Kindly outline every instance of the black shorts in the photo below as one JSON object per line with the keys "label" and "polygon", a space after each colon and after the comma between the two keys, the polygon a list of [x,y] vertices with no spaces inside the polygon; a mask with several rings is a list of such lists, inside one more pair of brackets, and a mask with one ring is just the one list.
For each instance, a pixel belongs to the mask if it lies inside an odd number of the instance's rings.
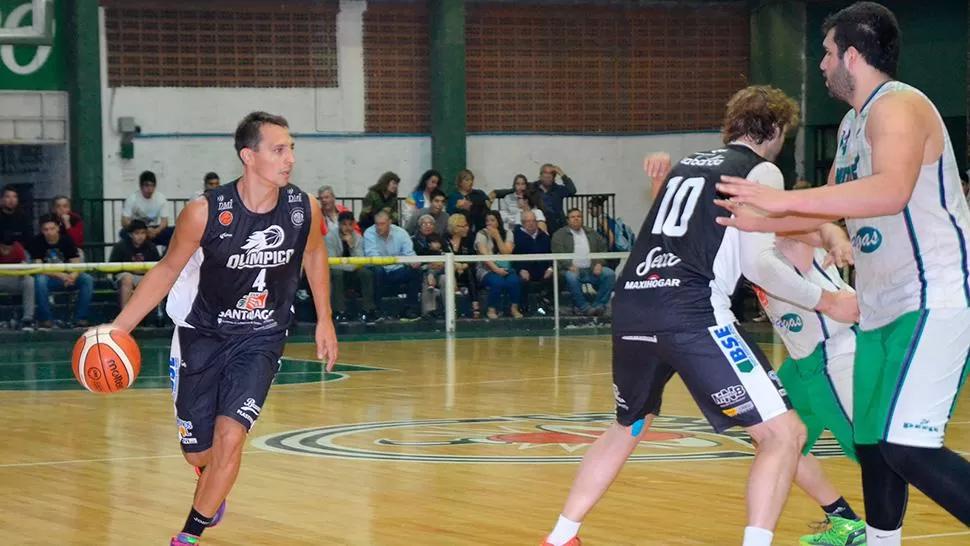
{"label": "black shorts", "polygon": [[692,332],[661,334],[613,334],[613,375],[617,420],[621,425],[630,426],[648,414],[659,415],[664,388],[675,372],[679,374],[704,415],[718,433],[735,426],[748,427],[771,419],[791,409],[787,395],[763,352],[743,329],[732,324]]}
{"label": "black shorts", "polygon": [[287,332],[265,335],[254,335],[221,337],[203,333],[191,328],[176,327],[171,347],[170,374],[180,444],[184,452],[200,452],[212,447],[216,416],[225,416],[236,420],[249,431],[257,420],[271,385],[279,369]]}

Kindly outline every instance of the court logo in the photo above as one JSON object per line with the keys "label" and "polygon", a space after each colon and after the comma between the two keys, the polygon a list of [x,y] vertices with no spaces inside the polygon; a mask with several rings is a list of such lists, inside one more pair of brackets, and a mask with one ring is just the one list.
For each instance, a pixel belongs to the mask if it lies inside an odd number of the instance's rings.
{"label": "court logo", "polygon": [[[329,458],[359,460],[467,464],[573,464],[580,461],[588,448],[615,420],[613,413],[581,413],[561,415],[538,414],[459,419],[408,420],[349,424],[298,430],[256,438],[253,443],[258,448],[279,453]],[[740,429],[717,435],[703,417],[658,416],[631,456],[630,461],[654,462],[738,459],[754,457],[755,449],[750,437]],[[827,437],[817,443],[813,451],[817,456],[828,457],[842,455],[835,440]]]}
{"label": "court logo", "polygon": [[[33,56],[27,64],[22,64],[17,58],[13,44],[0,45],[0,62],[12,73],[21,76],[28,76],[40,70],[46,63],[51,55],[53,49],[49,46],[37,46]],[[28,14],[32,14],[31,18],[39,16],[33,13],[33,2],[25,2],[9,12],[4,20],[4,14],[0,12],[0,21],[4,30],[18,30],[31,27],[26,23]],[[57,29],[55,24],[52,34]],[[53,9],[52,3],[48,9]]]}

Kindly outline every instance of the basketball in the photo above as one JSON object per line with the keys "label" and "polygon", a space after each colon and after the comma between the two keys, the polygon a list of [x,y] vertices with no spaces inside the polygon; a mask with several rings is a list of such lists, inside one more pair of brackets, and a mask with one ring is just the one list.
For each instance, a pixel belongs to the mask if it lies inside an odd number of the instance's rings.
{"label": "basketball", "polygon": [[109,394],[125,390],[132,385],[140,372],[141,358],[139,347],[131,335],[119,329],[103,326],[98,326],[87,331],[79,338],[74,347],[72,358],[72,367],[75,377],[83,387],[92,392]]}

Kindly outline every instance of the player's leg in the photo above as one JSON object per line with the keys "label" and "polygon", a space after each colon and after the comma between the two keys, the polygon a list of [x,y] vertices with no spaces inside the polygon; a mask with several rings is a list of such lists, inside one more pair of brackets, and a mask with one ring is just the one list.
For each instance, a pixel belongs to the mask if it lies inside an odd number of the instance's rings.
{"label": "player's leg", "polygon": [[970,462],[944,446],[944,433],[967,375],[970,344],[970,309],[934,309],[917,314],[914,327],[904,323],[886,338],[888,361],[903,357],[897,384],[890,399],[887,389],[884,434],[880,442],[880,449],[889,465],[903,478],[963,523],[970,526]]}
{"label": "player's leg", "polygon": [[675,366],[698,405],[716,431],[720,432],[736,426],[745,427],[758,446],[749,476],[747,494],[748,526],[745,530],[744,546],[766,546],[772,543],[773,532],[787,499],[806,437],[805,426],[793,411],[777,377],[760,348],[735,324],[710,328],[701,334],[691,336],[681,335],[678,339],[682,359]]}
{"label": "player's leg", "polygon": [[635,448],[660,408],[663,389],[674,372],[661,362],[657,354],[656,337],[613,335],[613,377],[617,419],[590,447],[584,456],[558,522],[544,544],[555,546],[578,544],[578,540],[574,541],[582,521],[607,490],[619,473],[626,460]]}

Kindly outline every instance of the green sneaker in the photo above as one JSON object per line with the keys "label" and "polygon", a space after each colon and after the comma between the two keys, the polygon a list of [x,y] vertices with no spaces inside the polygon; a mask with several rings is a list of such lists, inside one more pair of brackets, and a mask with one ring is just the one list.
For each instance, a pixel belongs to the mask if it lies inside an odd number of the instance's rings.
{"label": "green sneaker", "polygon": [[803,536],[800,540],[800,546],[866,546],[866,529],[865,522],[861,520],[852,520],[830,515],[826,522],[822,523],[823,527],[815,534]]}

